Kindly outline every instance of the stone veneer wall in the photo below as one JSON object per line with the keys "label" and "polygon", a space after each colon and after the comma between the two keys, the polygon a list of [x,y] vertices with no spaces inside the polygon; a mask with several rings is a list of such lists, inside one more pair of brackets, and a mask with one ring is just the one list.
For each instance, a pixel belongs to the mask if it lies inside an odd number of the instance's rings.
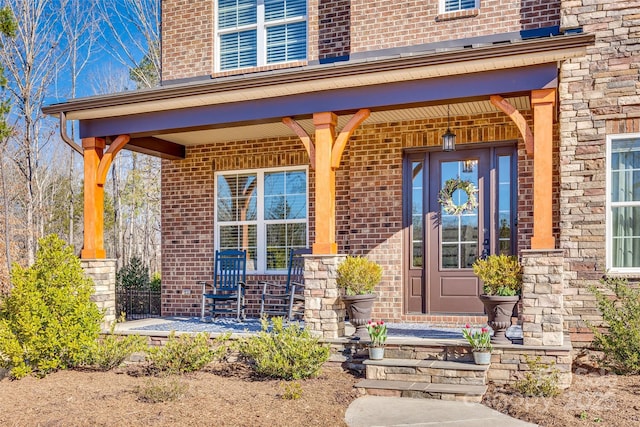
{"label": "stone veneer wall", "polygon": [[87,276],[93,279],[95,292],[92,298],[100,310],[104,310],[104,317],[102,326],[105,331],[116,319],[115,287],[116,283],[116,259],[81,259],[81,265]]}
{"label": "stone veneer wall", "polygon": [[[601,318],[596,307],[595,297],[587,290],[590,285],[596,285],[606,270],[606,166],[606,136],[613,134],[640,132],[640,45],[639,1],[592,0],[588,1],[563,0],[561,5],[562,15],[561,29],[581,28],[586,34],[594,34],[596,38],[594,45],[587,48],[585,56],[562,62],[560,70],[559,99],[559,118],[561,139],[560,154],[560,222],[561,230],[559,248],[565,251],[564,273],[565,287],[564,296],[565,326],[570,332],[574,346],[588,345],[593,337],[586,323],[600,324]],[[633,282],[640,278],[639,272],[628,276]]]}
{"label": "stone veneer wall", "polygon": [[346,255],[305,255],[305,288],[304,292],[305,300],[305,311],[304,315],[305,325],[312,333],[324,338],[337,338],[345,335],[345,306],[339,296],[339,290],[336,282],[338,266]]}
{"label": "stone veneer wall", "polygon": [[563,328],[563,316],[564,312],[563,301],[564,284],[563,279],[563,265],[564,259],[562,250],[525,250],[521,253],[523,269],[522,312],[523,326],[523,341],[524,345],[562,346],[564,337]]}

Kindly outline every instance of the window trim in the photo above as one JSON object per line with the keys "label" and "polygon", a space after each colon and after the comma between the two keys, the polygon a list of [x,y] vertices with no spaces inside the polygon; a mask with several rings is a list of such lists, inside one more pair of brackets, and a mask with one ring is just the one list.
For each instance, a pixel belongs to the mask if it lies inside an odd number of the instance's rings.
{"label": "window trim", "polygon": [[[257,193],[256,206],[256,244],[257,264],[255,270],[247,270],[247,275],[274,274],[287,274],[287,269],[277,270],[268,270],[266,267],[266,225],[277,223],[306,223],[306,246],[309,247],[309,167],[302,165],[265,168],[217,171],[214,174],[214,196],[213,200],[214,208],[214,249],[219,251],[220,245],[220,239],[217,202],[218,192],[217,180],[219,176],[230,175],[252,174],[255,173],[257,182],[256,189]],[[265,220],[264,215],[264,176],[266,173],[283,172],[291,172],[293,171],[304,171],[306,178],[306,211],[304,220],[299,219],[286,221],[274,220]],[[235,224],[242,224],[244,221],[234,221]],[[224,221],[225,225],[232,223]]]}
{"label": "window trim", "polygon": [[[306,51],[304,60],[308,60],[309,28],[308,20],[309,12],[309,4],[308,0],[305,1],[306,7],[305,15],[295,17],[269,21],[265,22],[265,9],[264,0],[257,0],[257,6],[256,23],[247,25],[238,26],[227,29],[220,29],[218,19],[218,0],[215,0],[214,7],[214,72],[218,73],[223,72],[230,72],[280,64],[295,63],[301,61],[301,59],[277,62],[267,63],[267,29],[274,26],[294,23],[305,22],[307,41],[305,48]],[[256,65],[254,66],[233,68],[222,70],[220,62],[220,35],[235,33],[252,29],[256,29]]]}
{"label": "window trim", "polygon": [[475,2],[474,6],[470,8],[452,10],[446,11],[445,8],[445,4],[446,0],[439,0],[439,15],[444,15],[452,13],[456,13],[465,11],[470,10],[479,9],[480,7],[480,0],[474,0]]}
{"label": "window trim", "polygon": [[[640,133],[622,133],[616,134],[606,135],[606,163],[605,167],[606,175],[605,196],[606,200],[605,205],[605,235],[606,271],[613,273],[640,273],[640,267],[613,267],[613,220],[612,215],[613,203],[611,199],[612,181],[611,173],[612,171],[612,143],[618,139],[630,139],[637,138],[640,142]],[[640,202],[635,202],[639,207]]]}

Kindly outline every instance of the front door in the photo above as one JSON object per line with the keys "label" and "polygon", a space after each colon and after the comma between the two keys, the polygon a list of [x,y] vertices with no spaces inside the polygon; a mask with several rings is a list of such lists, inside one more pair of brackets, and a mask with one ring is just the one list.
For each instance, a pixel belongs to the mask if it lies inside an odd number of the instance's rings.
{"label": "front door", "polygon": [[[408,313],[482,314],[484,308],[478,298],[482,287],[471,269],[474,262],[480,256],[493,253],[513,254],[514,242],[515,208],[514,204],[515,176],[514,150],[510,146],[442,152],[413,153],[407,157],[405,164],[405,224],[406,236],[405,300]],[[461,213],[447,213],[438,200],[439,193],[448,180],[456,178],[470,182],[478,189],[476,206]],[[463,190],[455,190],[452,195],[453,204],[460,206],[469,199]]]}

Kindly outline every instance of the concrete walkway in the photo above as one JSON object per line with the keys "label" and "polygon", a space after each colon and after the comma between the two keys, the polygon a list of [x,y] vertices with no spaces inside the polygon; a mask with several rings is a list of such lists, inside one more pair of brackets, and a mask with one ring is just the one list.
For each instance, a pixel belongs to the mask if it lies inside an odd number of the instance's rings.
{"label": "concrete walkway", "polygon": [[472,427],[526,427],[535,425],[515,419],[477,403],[473,403],[428,399],[368,396],[357,398],[348,408],[345,415],[345,421],[349,427],[416,427],[439,426],[453,427],[457,426]]}

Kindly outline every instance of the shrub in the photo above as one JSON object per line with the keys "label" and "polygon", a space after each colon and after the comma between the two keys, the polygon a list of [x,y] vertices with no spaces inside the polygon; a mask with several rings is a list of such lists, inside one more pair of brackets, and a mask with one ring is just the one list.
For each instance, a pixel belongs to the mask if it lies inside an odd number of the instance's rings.
{"label": "shrub", "polygon": [[370,294],[374,292],[375,288],[381,280],[382,276],[382,269],[379,264],[364,257],[358,256],[347,256],[340,264],[337,269],[337,285],[345,290],[346,295],[350,296],[357,295]]}
{"label": "shrub", "polygon": [[144,288],[149,287],[150,283],[151,283],[149,275],[148,267],[144,265],[141,259],[135,256],[129,260],[129,263],[122,267],[116,274],[116,279],[118,286],[128,289],[135,288]]}
{"label": "shrub", "polygon": [[15,378],[20,378],[32,373],[42,377],[51,371],[76,366],[85,360],[99,333],[102,314],[94,303],[89,300],[93,290],[93,281],[89,278],[85,277],[78,258],[73,254],[73,250],[54,234],[40,240],[35,263],[27,269],[14,264],[12,275],[13,288],[8,296],[0,297],[0,366],[10,370],[10,375]]}
{"label": "shrub", "polygon": [[240,341],[239,346],[240,353],[252,361],[252,365],[256,372],[265,376],[290,380],[304,379],[317,376],[323,363],[327,361],[329,356],[329,349],[319,343],[317,338],[312,337],[309,331],[294,324],[284,327],[282,318],[273,318],[271,331],[267,319],[262,319],[262,331],[256,335]]}
{"label": "shrub", "polygon": [[110,328],[110,334],[95,342],[88,355],[85,364],[92,368],[105,371],[110,370],[119,366],[129,357],[135,352],[142,351],[147,348],[147,339],[138,335],[116,336],[114,333],[116,323],[114,322]]}
{"label": "shrub", "polygon": [[600,281],[601,285],[613,293],[613,296],[594,286],[590,286],[590,291],[595,295],[598,307],[608,327],[608,331],[602,331],[593,325],[589,325],[594,334],[594,347],[603,351],[603,364],[617,373],[628,374],[640,374],[640,290],[629,285],[627,280],[623,278],[616,278],[605,276]]}
{"label": "shrub", "polygon": [[178,378],[172,377],[165,377],[161,378],[153,378],[148,380],[145,385],[137,388],[136,391],[139,401],[150,403],[159,403],[171,401],[175,401],[183,397],[186,393],[188,389],[188,385],[182,382]]}
{"label": "shrub", "polygon": [[227,347],[222,344],[229,338],[230,334],[224,334],[217,338],[210,344],[208,332],[201,332],[194,336],[186,335],[176,336],[175,331],[171,331],[167,343],[163,346],[150,348],[148,354],[148,359],[151,364],[151,369],[161,372],[172,374],[198,371],[211,362],[223,356],[227,352]]}
{"label": "shrub", "polygon": [[281,397],[285,400],[297,400],[302,397],[303,393],[302,385],[298,382],[292,382],[288,383],[284,383],[280,385],[282,389],[282,393]]}
{"label": "shrub", "polygon": [[561,392],[558,386],[559,378],[559,371],[554,362],[547,364],[541,362],[540,356],[533,358],[526,357],[526,362],[530,371],[525,372],[524,377],[515,382],[514,387],[521,393],[526,396],[533,396],[552,397],[557,395]]}
{"label": "shrub", "polygon": [[491,255],[483,259],[477,259],[473,265],[473,271],[483,282],[483,291],[485,295],[512,296],[519,294],[522,288],[522,267],[516,256],[499,255]]}

